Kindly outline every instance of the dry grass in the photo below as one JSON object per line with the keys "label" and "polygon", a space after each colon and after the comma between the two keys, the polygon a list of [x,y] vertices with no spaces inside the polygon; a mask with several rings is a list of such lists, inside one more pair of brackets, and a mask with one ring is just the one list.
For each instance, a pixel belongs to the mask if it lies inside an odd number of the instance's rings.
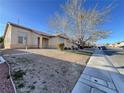
{"label": "dry grass", "polygon": [[[79,77],[83,69],[85,68],[86,62],[90,56],[88,55],[84,55],[67,52],[63,51],[64,52],[57,50],[47,50],[43,49],[41,50],[32,49],[27,51],[34,53],[32,54],[17,56],[4,57],[9,61],[9,63],[11,66],[11,70],[13,77],[14,78],[17,74],[18,76],[18,72],[23,72],[21,76],[21,79],[13,79],[16,85],[17,91],[17,93],[70,93]],[[17,50],[20,51],[25,51],[23,50]]]}
{"label": "dry grass", "polygon": [[72,62],[70,63],[75,63],[83,65],[87,65],[86,64],[87,61],[86,61],[91,55],[91,53],[81,52],[76,52],[66,51],[62,51],[54,49],[40,49],[42,50],[36,49],[31,49],[27,51],[29,52],[41,55],[54,58],[59,59],[65,61]]}

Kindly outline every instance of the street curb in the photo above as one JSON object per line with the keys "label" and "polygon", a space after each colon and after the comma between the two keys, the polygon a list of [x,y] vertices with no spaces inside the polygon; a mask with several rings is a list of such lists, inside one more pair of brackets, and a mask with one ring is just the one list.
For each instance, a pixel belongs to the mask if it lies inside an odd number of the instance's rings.
{"label": "street curb", "polygon": [[12,79],[11,73],[10,70],[10,66],[7,62],[7,61],[4,62],[8,65],[9,69],[9,74],[12,85],[14,89],[14,92],[17,93],[15,85]]}
{"label": "street curb", "polygon": [[120,75],[121,73],[117,70],[119,69],[116,69],[114,65],[112,63],[112,59],[103,51],[105,55],[106,60],[108,60],[108,61],[114,68]]}
{"label": "street curb", "polygon": [[[114,67],[114,70],[120,74],[120,73],[115,67],[112,63],[112,62],[111,58],[107,55],[105,55],[106,54],[103,50],[104,53],[105,58],[109,63],[110,64]],[[114,85],[118,93],[119,93],[119,91],[116,85],[116,84],[113,79],[111,73],[110,75],[111,77]]]}

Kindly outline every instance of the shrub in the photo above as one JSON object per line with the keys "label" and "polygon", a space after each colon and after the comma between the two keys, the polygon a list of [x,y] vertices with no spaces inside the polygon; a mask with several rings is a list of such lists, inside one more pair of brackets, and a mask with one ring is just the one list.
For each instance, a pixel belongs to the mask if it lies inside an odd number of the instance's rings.
{"label": "shrub", "polygon": [[63,50],[64,50],[64,43],[59,43],[61,44],[58,44],[57,48],[58,46],[58,49]]}
{"label": "shrub", "polygon": [[13,75],[12,75],[14,80],[22,80],[23,79],[23,75],[27,74],[22,70],[17,70],[19,71],[15,71]]}
{"label": "shrub", "polygon": [[67,50],[69,48],[65,47],[64,46],[64,50]]}
{"label": "shrub", "polygon": [[78,48],[75,48],[75,50],[78,50]]}
{"label": "shrub", "polygon": [[18,88],[23,88],[24,87],[24,83],[22,83],[18,85]]}
{"label": "shrub", "polygon": [[92,48],[94,46],[84,46],[84,48]]}
{"label": "shrub", "polygon": [[32,90],[36,89],[35,88],[35,86],[33,85],[29,86],[28,87]]}
{"label": "shrub", "polygon": [[71,49],[74,50],[74,46],[73,45]]}
{"label": "shrub", "polygon": [[3,43],[4,39],[3,37],[0,37],[0,43]]}
{"label": "shrub", "polygon": [[48,89],[46,85],[43,87],[44,88],[42,89],[47,91]]}

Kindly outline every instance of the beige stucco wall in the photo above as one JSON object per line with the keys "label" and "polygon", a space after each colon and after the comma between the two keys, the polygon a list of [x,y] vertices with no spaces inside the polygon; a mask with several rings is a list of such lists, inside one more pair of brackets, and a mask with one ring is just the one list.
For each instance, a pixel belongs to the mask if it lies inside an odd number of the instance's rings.
{"label": "beige stucco wall", "polygon": [[57,48],[57,38],[56,38],[53,37],[49,39],[49,44],[48,42],[49,48]]}
{"label": "beige stucco wall", "polygon": [[61,43],[65,43],[65,39],[60,37],[53,37],[49,39],[49,48],[57,48],[57,45]]}
{"label": "beige stucco wall", "polygon": [[124,46],[124,42],[121,42],[119,46]]}
{"label": "beige stucco wall", "polygon": [[11,36],[12,38],[11,33],[12,26],[9,25],[8,27],[8,31],[7,31],[5,36],[4,39],[4,48],[11,48],[11,39],[12,41]]}
{"label": "beige stucco wall", "polygon": [[76,45],[71,42],[67,39],[66,39],[59,37],[52,37],[51,39],[50,37],[49,44],[49,48],[57,48],[57,44],[62,43],[64,43],[64,47],[72,48],[72,46],[77,47]]}
{"label": "beige stucco wall", "polygon": [[124,46],[124,42],[120,42],[120,43],[115,45],[114,47],[119,47]]}
{"label": "beige stucco wall", "polygon": [[11,48],[25,48],[26,46],[26,44],[19,44],[18,41],[18,37],[20,33],[23,33],[27,35],[27,44],[28,48],[38,48],[38,43],[37,38],[40,37],[40,48],[42,48],[42,36],[30,31],[28,31],[28,30],[16,27],[11,27],[11,43],[10,41],[11,45]]}
{"label": "beige stucco wall", "polygon": [[115,47],[115,48],[119,47],[124,46],[124,42],[119,42],[121,43],[110,44],[109,47]]}

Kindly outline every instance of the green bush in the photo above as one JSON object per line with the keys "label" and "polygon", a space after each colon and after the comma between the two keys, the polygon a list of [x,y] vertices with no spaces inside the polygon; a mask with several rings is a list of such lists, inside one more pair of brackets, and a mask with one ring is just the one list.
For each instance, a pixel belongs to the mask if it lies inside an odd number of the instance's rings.
{"label": "green bush", "polygon": [[18,85],[18,88],[23,88],[25,86],[24,83],[22,83]]}
{"label": "green bush", "polygon": [[61,43],[57,45],[58,49],[63,50],[64,50],[64,43]]}
{"label": "green bush", "polygon": [[0,37],[0,43],[3,43],[4,40],[3,37]]}
{"label": "green bush", "polygon": [[29,86],[28,87],[32,90],[36,89],[35,88],[35,86],[33,85]]}
{"label": "green bush", "polygon": [[22,80],[23,79],[23,75],[27,74],[22,70],[17,70],[19,71],[15,71],[13,75],[12,75],[14,80]]}
{"label": "green bush", "polygon": [[69,48],[65,47],[64,46],[64,50],[67,50]]}

